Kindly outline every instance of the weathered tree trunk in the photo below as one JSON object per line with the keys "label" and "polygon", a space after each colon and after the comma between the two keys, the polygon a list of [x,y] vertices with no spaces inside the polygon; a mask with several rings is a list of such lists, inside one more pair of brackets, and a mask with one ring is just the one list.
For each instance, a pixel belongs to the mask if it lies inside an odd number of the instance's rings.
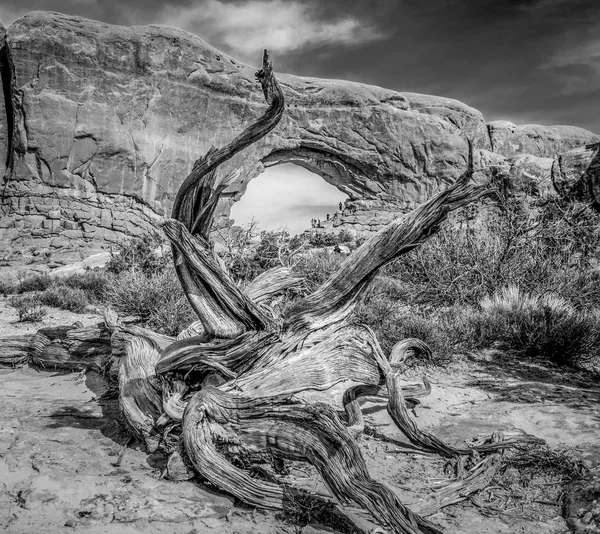
{"label": "weathered tree trunk", "polygon": [[[218,198],[236,176],[218,177],[218,166],[275,128],[284,111],[284,98],[265,51],[262,69],[256,74],[269,107],[263,116],[223,149],[213,149],[197,161],[175,197],[172,218],[162,226],[172,244],[175,267],[184,290],[199,320],[175,340],[141,328],[121,326],[112,315],[98,329],[57,329],[52,333],[43,330],[31,339],[10,340],[4,347],[0,342],[0,356],[13,363],[24,359],[44,365],[94,366],[118,375],[120,403],[129,425],[151,451],[159,447],[172,454],[173,478],[189,477],[180,457],[186,454],[196,473],[254,507],[281,508],[298,491],[281,483],[269,465],[281,458],[310,462],[317,469],[333,496],[342,503],[352,502],[369,511],[378,523],[396,533],[437,533],[439,528],[406,508],[389,488],[371,478],[354,439],[364,428],[358,397],[366,395],[387,398],[390,417],[417,448],[449,457],[502,450],[509,443],[496,436],[475,449],[457,449],[418,429],[405,407],[405,398],[416,398],[430,393],[430,385],[416,386],[401,382],[403,361],[414,351],[429,354],[427,346],[415,339],[398,342],[389,358],[384,355],[373,332],[368,327],[354,323],[351,316],[357,300],[383,265],[414,248],[434,234],[450,212],[483,196],[489,191],[472,185],[472,148],[467,172],[454,184],[412,212],[398,218],[352,253],[324,284],[279,316],[267,304],[270,295],[301,282],[285,269],[275,269],[261,275],[243,291],[234,282],[214,252],[209,237]],[[428,514],[481,488],[490,472],[497,467],[497,456],[492,454],[462,481],[449,487],[419,509]],[[263,466],[254,471],[240,466]],[[345,423],[338,413],[346,412]]]}

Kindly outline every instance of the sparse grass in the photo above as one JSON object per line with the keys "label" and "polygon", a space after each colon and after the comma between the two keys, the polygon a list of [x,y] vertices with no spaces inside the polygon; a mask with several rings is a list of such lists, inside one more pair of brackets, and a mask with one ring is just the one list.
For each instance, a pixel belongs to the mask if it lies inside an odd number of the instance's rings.
{"label": "sparse grass", "polygon": [[35,295],[13,296],[8,301],[8,305],[16,309],[20,322],[39,322],[47,315],[47,309],[42,304],[38,296],[34,294]]}

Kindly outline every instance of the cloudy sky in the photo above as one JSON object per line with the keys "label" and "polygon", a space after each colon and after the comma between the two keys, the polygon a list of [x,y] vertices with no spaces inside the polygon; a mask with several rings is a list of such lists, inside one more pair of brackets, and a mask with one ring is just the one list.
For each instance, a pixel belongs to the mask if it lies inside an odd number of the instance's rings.
{"label": "cloudy sky", "polygon": [[178,26],[195,33],[214,46],[252,64],[256,64],[264,47],[270,49],[277,71],[312,76],[347,79],[405,91],[420,92],[456,98],[482,111],[487,120],[506,119],[517,123],[572,124],[600,133],[600,0],[215,0],[0,0],[0,19],[6,24],[29,10],[40,9],[79,15],[111,23],[127,25],[157,23]]}
{"label": "cloudy sky", "polygon": [[253,220],[257,221],[262,228],[269,229],[285,228],[293,235],[311,227],[311,219],[320,219],[324,224],[327,213],[332,217],[339,208],[339,203],[349,198],[335,187],[327,183],[320,177],[297,165],[287,163],[268,168],[260,175],[249,183],[242,199],[234,204],[231,211],[231,216],[237,224],[246,224]]}
{"label": "cloudy sky", "polygon": [[32,9],[52,10],[124,25],[155,23],[174,25],[196,33],[211,44],[255,65],[263,47],[270,49],[278,70],[303,75],[347,79],[378,85],[402,91],[420,92],[457,98],[482,111],[487,119],[507,119],[517,123],[574,124],[600,133],[600,0],[208,0],[0,0],[0,18],[5,24]]}

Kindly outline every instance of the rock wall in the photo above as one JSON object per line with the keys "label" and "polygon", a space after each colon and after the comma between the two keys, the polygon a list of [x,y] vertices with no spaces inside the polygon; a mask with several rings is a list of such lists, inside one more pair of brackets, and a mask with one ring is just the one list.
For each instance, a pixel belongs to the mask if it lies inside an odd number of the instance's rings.
{"label": "rock wall", "polygon": [[[225,145],[266,108],[254,77],[255,69],[215,50],[193,34],[165,26],[121,27],[55,13],[33,12],[12,23],[1,42],[0,65],[4,101],[0,106],[0,173],[5,166],[0,205],[0,240],[7,245],[5,250],[94,248],[153,230],[160,219],[168,214],[177,189],[197,158],[213,146]],[[516,126],[502,122],[486,123],[480,112],[454,99],[398,92],[357,83],[278,75],[288,103],[283,121],[271,135],[234,158],[222,172],[242,167],[241,178],[227,190],[219,210],[227,218],[231,204],[242,196],[248,182],[267,166],[290,161],[314,171],[349,195],[363,214],[362,220],[346,221],[364,231],[380,227],[372,213],[393,213],[412,208],[458,176],[466,167],[468,140],[473,140],[483,180],[491,165],[509,165],[525,173],[533,166],[505,160],[526,153],[538,158],[552,157],[567,149],[600,140],[595,134],[571,127]],[[545,160],[540,167],[545,174],[549,166]]]}

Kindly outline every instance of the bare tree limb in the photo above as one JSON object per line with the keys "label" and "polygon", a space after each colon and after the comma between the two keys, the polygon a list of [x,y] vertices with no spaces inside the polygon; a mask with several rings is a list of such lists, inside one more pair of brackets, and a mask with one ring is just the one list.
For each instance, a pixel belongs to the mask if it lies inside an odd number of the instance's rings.
{"label": "bare tree limb", "polygon": [[[234,289],[224,270],[219,266],[208,240],[215,210],[221,194],[238,176],[235,172],[220,181],[216,176],[217,167],[251,144],[268,134],[278,123],[284,111],[284,99],[283,94],[273,74],[272,65],[265,50],[263,57],[263,66],[256,76],[262,87],[266,101],[270,104],[264,115],[226,146],[220,149],[211,148],[205,156],[197,160],[190,175],[182,183],[174,200],[172,211],[173,220],[166,222],[164,228],[173,245],[173,255],[176,271],[188,300],[201,321],[206,335],[223,338],[234,338],[249,330],[265,328],[269,323],[270,318],[259,310],[250,300]],[[218,284],[213,284],[215,275],[219,278]],[[237,304],[242,305],[238,311]]]}
{"label": "bare tree limb", "polygon": [[[266,135],[277,125],[281,118],[284,110],[284,98],[283,93],[273,74],[273,68],[266,50],[263,55],[263,67],[256,74],[256,78],[261,84],[265,99],[270,105],[263,116],[232,141],[229,145],[217,150],[213,148],[204,157],[197,160],[190,174],[181,185],[175,198],[172,210],[172,217],[183,223],[191,231],[192,225],[212,196],[207,188],[195,191],[197,194],[190,194],[193,188],[206,176],[215,170],[220,165],[248,146],[254,143]],[[214,175],[207,180],[214,184]],[[198,193],[202,198],[198,198]]]}
{"label": "bare tree limb", "polygon": [[475,186],[470,183],[473,172],[472,147],[469,159],[469,169],[452,185],[411,212],[392,222],[372,237],[346,258],[338,270],[318,289],[291,307],[284,320],[284,327],[294,331],[305,329],[322,328],[329,324],[343,320],[353,310],[357,298],[372,280],[380,268],[397,257],[410,251],[435,233],[450,212],[470,203],[493,191],[480,186]]}

